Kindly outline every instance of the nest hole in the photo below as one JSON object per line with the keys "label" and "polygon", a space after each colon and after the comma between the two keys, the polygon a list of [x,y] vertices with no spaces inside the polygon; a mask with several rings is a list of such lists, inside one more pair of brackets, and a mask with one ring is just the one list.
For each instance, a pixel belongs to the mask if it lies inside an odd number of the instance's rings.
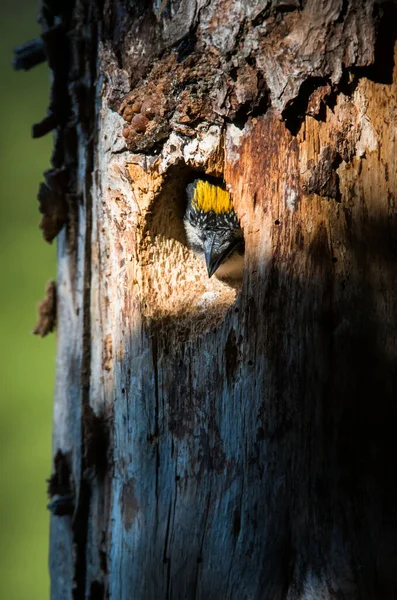
{"label": "nest hole", "polygon": [[241,287],[241,282],[223,281],[215,276],[209,278],[204,261],[195,255],[188,245],[183,220],[187,204],[186,186],[196,178],[205,178],[215,183],[222,184],[222,180],[209,177],[203,172],[189,168],[185,165],[178,165],[170,169],[159,192],[153,199],[144,217],[139,255],[139,276],[138,281],[143,318],[165,327],[170,326],[174,330],[184,333],[183,337],[194,337],[214,328],[223,320],[229,308],[233,306]]}

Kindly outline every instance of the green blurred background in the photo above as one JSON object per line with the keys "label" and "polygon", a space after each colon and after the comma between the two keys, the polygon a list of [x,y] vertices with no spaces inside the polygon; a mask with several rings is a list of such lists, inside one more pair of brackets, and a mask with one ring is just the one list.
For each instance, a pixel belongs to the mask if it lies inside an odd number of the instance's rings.
{"label": "green blurred background", "polygon": [[42,171],[49,166],[52,143],[51,135],[39,140],[32,140],[30,136],[31,125],[45,117],[49,93],[49,74],[47,65],[40,65],[28,72],[13,72],[11,64],[13,47],[37,36],[40,31],[37,24],[38,4],[36,0],[1,0],[0,11],[1,36],[0,43],[1,108],[0,115],[0,407],[0,600],[45,600],[49,598],[48,555],[49,517],[47,510],[46,483],[51,467],[51,434],[55,360],[55,334],[43,339],[30,334],[35,324],[37,302],[43,297],[46,281],[55,277],[56,269],[55,245],[50,246],[43,241],[38,226],[40,219],[36,197]]}

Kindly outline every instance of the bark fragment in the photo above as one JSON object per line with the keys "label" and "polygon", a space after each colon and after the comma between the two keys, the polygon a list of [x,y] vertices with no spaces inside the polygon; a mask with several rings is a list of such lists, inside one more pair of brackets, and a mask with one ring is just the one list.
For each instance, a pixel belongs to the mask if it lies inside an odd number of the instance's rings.
{"label": "bark fragment", "polygon": [[41,337],[44,337],[53,331],[56,325],[56,316],[57,294],[56,281],[49,281],[46,287],[45,298],[38,304],[38,321],[32,333]]}
{"label": "bark fragment", "polygon": [[336,170],[342,159],[336,150],[330,146],[326,146],[322,151],[318,163],[314,166],[313,164],[312,172],[309,179],[307,187],[307,192],[310,194],[315,193],[321,196],[339,200],[340,198],[339,181],[339,177]]}

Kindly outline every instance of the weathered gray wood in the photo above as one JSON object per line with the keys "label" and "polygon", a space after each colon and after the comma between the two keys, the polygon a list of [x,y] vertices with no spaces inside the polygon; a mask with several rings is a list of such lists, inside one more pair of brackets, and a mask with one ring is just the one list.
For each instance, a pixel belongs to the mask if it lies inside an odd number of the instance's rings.
{"label": "weathered gray wood", "polygon": [[[54,168],[68,171],[68,221],[59,238],[57,386],[54,425],[54,469],[50,486],[53,505],[50,557],[53,599],[109,598],[115,600],[201,599],[292,600],[303,599],[393,600],[397,593],[397,486],[395,470],[396,308],[396,77],[393,60],[392,4],[341,0],[294,2],[219,0],[144,3],[118,0],[101,4],[78,0],[59,17],[69,34],[69,63],[62,71],[70,103],[66,118],[58,124]],[[246,262],[241,291],[207,277],[203,266],[186,247],[181,222],[184,183],[197,171],[225,178],[246,239]]]}

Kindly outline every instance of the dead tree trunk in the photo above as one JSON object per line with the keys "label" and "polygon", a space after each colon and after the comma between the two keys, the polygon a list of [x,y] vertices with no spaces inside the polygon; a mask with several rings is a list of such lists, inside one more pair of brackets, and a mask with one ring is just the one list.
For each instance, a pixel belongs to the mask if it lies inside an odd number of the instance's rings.
{"label": "dead tree trunk", "polygon": [[[54,427],[54,465],[49,487],[52,508],[50,560],[53,600],[245,599],[250,600],[312,599],[391,600],[397,597],[396,346],[396,122],[397,78],[393,55],[397,15],[393,3],[356,0],[254,0],[88,1],[63,3],[47,0],[42,11],[44,47],[55,76],[49,117],[35,128],[36,135],[57,126],[52,167],[40,192],[44,233],[49,240],[58,232],[58,351]],[[185,182],[203,172],[226,181],[244,230],[246,246],[244,279],[239,290],[207,276],[204,268],[187,248],[182,226]]]}

